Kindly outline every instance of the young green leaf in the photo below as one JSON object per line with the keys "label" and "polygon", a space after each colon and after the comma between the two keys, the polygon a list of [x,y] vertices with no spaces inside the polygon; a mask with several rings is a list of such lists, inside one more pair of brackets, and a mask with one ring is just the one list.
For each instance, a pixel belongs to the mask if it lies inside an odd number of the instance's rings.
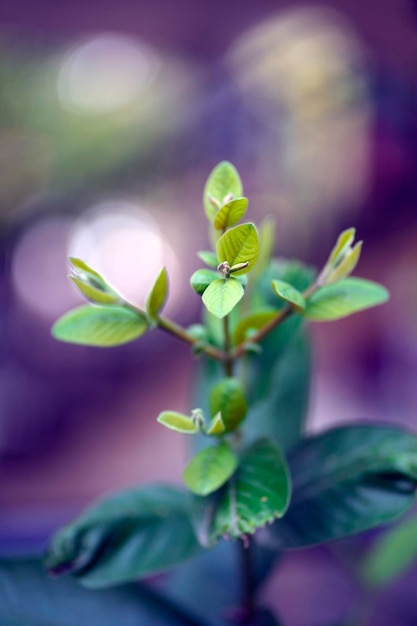
{"label": "young green leaf", "polygon": [[101,275],[80,259],[71,256],[69,260],[72,266],[72,273],[68,276],[74,283],[85,298],[94,304],[111,304],[120,303],[120,297],[106,282]]}
{"label": "young green leaf", "polygon": [[350,248],[354,240],[356,232],[356,228],[349,228],[344,231],[340,234],[336,243],[329,256],[328,263],[331,266],[335,266],[341,258],[345,255],[346,251]]}
{"label": "young green leaf", "polygon": [[210,251],[201,251],[197,253],[197,255],[204,263],[210,267],[217,268],[218,263],[216,254],[214,252]]}
{"label": "young green leaf", "polygon": [[244,197],[234,198],[222,206],[217,212],[214,219],[214,227],[218,230],[225,230],[235,225],[242,219],[246,212],[248,204],[248,199]]}
{"label": "young green leaf", "polygon": [[291,304],[296,310],[300,310],[305,309],[306,305],[305,299],[301,293],[291,285],[281,280],[272,280],[272,286],[274,291],[278,297]]}
{"label": "young green leaf", "polygon": [[231,267],[239,263],[247,263],[249,265],[235,274],[244,274],[250,271],[254,265],[257,259],[259,251],[259,241],[257,231],[253,224],[248,223],[240,225],[234,227],[224,233],[217,242],[217,256],[220,263],[227,262]]}
{"label": "young green leaf", "polygon": [[417,517],[410,518],[384,533],[372,546],[361,563],[360,570],[362,580],[370,587],[383,587],[389,584],[408,570],[415,561],[417,557]]}
{"label": "young green leaf", "polygon": [[236,345],[243,343],[250,339],[250,335],[264,327],[268,323],[277,315],[277,312],[273,310],[265,310],[250,314],[242,319],[236,327],[233,334],[233,343]]}
{"label": "young green leaf", "polygon": [[224,484],[236,469],[238,461],[237,457],[226,443],[217,446],[213,446],[200,451],[188,464],[183,474],[183,478],[185,483],[192,492],[201,496],[205,496],[215,491]]}
{"label": "young green leaf", "polygon": [[70,311],[60,318],[52,327],[52,334],[55,338],[65,342],[100,347],[117,346],[135,340],[144,334],[148,328],[148,324],[144,316],[125,308],[113,306],[95,306],[85,305]]}
{"label": "young green leaf", "polygon": [[210,284],[219,279],[219,273],[212,270],[206,269],[199,269],[193,273],[190,279],[190,284],[194,290],[197,294],[202,295]]}
{"label": "young green leaf", "polygon": [[221,161],[211,172],[206,183],[203,195],[203,200],[206,214],[209,220],[213,221],[218,210],[225,202],[227,198],[231,193],[233,197],[238,197],[242,196],[243,190],[241,179],[235,167],[229,161]]}
{"label": "young green leaf", "polygon": [[220,319],[228,315],[244,295],[244,289],[240,283],[239,280],[231,277],[226,279],[218,279],[211,283],[203,293],[202,299],[208,311]]}
{"label": "young green leaf", "polygon": [[189,417],[183,414],[178,412],[168,411],[164,411],[159,414],[157,421],[168,428],[183,434],[194,434],[200,431],[199,430],[195,422]]}
{"label": "young green leaf", "polygon": [[244,418],[247,412],[247,404],[243,387],[239,379],[233,377],[229,377],[218,383],[212,390],[210,394],[210,408],[212,416],[220,413],[225,427],[226,432],[234,431]]}
{"label": "young green leaf", "polygon": [[174,487],[158,485],[122,490],[96,503],[73,522],[59,531],[53,538],[46,555],[45,565],[50,572],[56,574],[67,572],[73,574],[85,587],[96,588],[107,587],[142,578],[165,570],[194,555],[199,549],[190,521],[188,493]]}
{"label": "young green leaf", "polygon": [[291,493],[291,483],[289,473],[285,459],[277,447],[268,440],[261,439],[250,446],[243,455],[236,473],[228,482],[216,503],[208,506],[215,506],[210,512],[211,522],[207,525],[207,520],[202,520],[204,524],[208,527],[206,541],[199,531],[199,537],[204,541],[206,545],[210,545],[222,536],[226,535],[236,538],[246,534],[252,534],[259,528],[284,515],[289,504]]}
{"label": "young green leaf", "polygon": [[391,521],[406,511],[414,504],[417,485],[417,436],[393,426],[358,425],[334,428],[318,435],[306,438],[290,453],[289,462],[293,484],[293,497],[285,518],[277,522],[266,531],[265,541],[279,548],[299,548],[342,538]]}
{"label": "young green leaf", "polygon": [[168,285],[168,274],[164,266],[160,271],[150,292],[148,295],[146,302],[146,312],[151,320],[157,320],[158,316],[162,309],[167,299],[169,286]]}
{"label": "young green leaf", "polygon": [[326,321],[339,319],[355,313],[384,303],[389,299],[389,293],[382,285],[368,280],[349,277],[335,284],[322,287],[309,298],[305,310],[301,313],[307,318],[316,321]]}
{"label": "young green leaf", "polygon": [[208,428],[206,431],[206,434],[212,436],[218,436],[224,434],[226,430],[225,425],[223,421],[222,416],[219,411],[212,419]]}
{"label": "young green leaf", "polygon": [[327,262],[318,279],[318,283],[322,285],[329,285],[337,282],[348,276],[355,268],[359,260],[362,246],[362,242],[358,242],[354,247],[352,246],[356,232],[353,227],[344,231],[340,234],[336,244],[331,253]]}
{"label": "young green leaf", "polygon": [[118,295],[114,292],[106,291],[97,288],[90,283],[82,279],[77,276],[69,274],[71,275],[67,276],[72,280],[78,289],[85,298],[91,303],[100,305],[120,303],[120,299]]}

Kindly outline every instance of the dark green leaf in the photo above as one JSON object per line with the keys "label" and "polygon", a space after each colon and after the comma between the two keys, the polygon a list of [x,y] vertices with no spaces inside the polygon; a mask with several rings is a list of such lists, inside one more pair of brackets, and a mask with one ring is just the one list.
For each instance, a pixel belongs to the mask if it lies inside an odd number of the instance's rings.
{"label": "dark green leaf", "polygon": [[190,557],[199,549],[189,519],[189,501],[186,493],[174,487],[157,485],[149,487],[130,489],[117,493],[95,504],[76,520],[58,532],[54,537],[49,548],[46,559],[47,568],[55,573],[70,572],[78,578],[83,585],[93,588],[107,587],[138,579],[154,573],[163,571]]}
{"label": "dark green leaf", "polygon": [[221,487],[233,473],[237,467],[238,459],[234,452],[225,443],[207,448],[199,452],[188,464],[183,474],[184,482],[193,493],[203,496],[207,495]]}
{"label": "dark green leaf", "polygon": [[239,464],[238,470],[221,491],[215,494],[210,498],[196,504],[196,522],[198,535],[202,545],[211,545],[222,536],[229,536],[236,538],[246,534],[253,534],[257,528],[261,527],[284,515],[289,503],[291,490],[290,478],[285,459],[276,446],[267,440],[259,440],[246,450]]}
{"label": "dark green leaf", "polygon": [[206,269],[200,269],[193,273],[190,279],[190,283],[192,287],[197,294],[202,295],[209,285],[214,281],[219,280],[219,273],[212,270]]}
{"label": "dark green leaf", "polygon": [[312,295],[307,301],[307,305],[302,314],[309,319],[316,321],[323,321],[336,320],[366,309],[382,304],[389,299],[389,293],[383,286],[377,283],[363,279],[355,278],[347,278],[337,283],[321,288]]}
{"label": "dark green leaf", "polygon": [[414,503],[417,480],[417,436],[397,428],[388,426],[361,425],[335,428],[316,436],[305,439],[290,455],[289,462],[293,483],[293,495],[290,507],[284,519],[276,523],[266,531],[275,544],[282,548],[293,548],[307,546],[345,537],[391,521],[406,511]]}
{"label": "dark green leaf", "polygon": [[206,213],[209,220],[213,221],[218,210],[225,202],[230,194],[234,197],[238,197],[242,196],[243,190],[241,179],[235,167],[230,162],[222,161],[214,168],[210,174],[206,183],[203,195],[203,200]]}
{"label": "dark green leaf", "polygon": [[417,517],[412,517],[389,530],[373,544],[370,550],[365,557],[361,564],[361,577],[367,585],[374,587],[382,587],[388,585],[410,568],[417,558]]}
{"label": "dark green leaf", "polygon": [[234,273],[237,274],[244,274],[250,271],[256,262],[259,252],[259,241],[257,231],[253,224],[248,223],[236,226],[225,232],[218,241],[216,249],[219,263],[226,262],[231,266],[241,263],[248,263],[248,266]]}
{"label": "dark green leaf", "polygon": [[160,413],[157,419],[157,421],[168,428],[180,433],[185,434],[194,434],[198,432],[198,429],[194,421],[189,417],[181,413],[170,411],[165,411]]}
{"label": "dark green leaf", "polygon": [[229,432],[236,429],[246,415],[247,409],[247,405],[244,391],[241,382],[236,378],[230,377],[217,384],[212,390],[210,396],[210,401],[211,415],[213,416],[220,412],[226,431]]}
{"label": "dark green leaf", "polygon": [[230,313],[243,296],[244,294],[244,289],[238,279],[237,279],[231,277],[226,279],[218,279],[211,283],[204,292],[202,299],[208,311],[213,315],[221,319]]}
{"label": "dark green leaf", "polygon": [[189,616],[186,611],[180,611],[172,601],[166,600],[159,594],[141,585],[130,585],[109,590],[86,590],[76,581],[68,578],[56,580],[48,576],[40,561],[34,559],[0,560],[0,622],[2,626],[136,626],[140,624],[156,626],[204,626],[205,620],[200,621]]}
{"label": "dark green leaf", "polygon": [[224,230],[233,226],[239,222],[245,214],[248,206],[248,199],[244,197],[235,198],[222,206],[217,212],[214,219],[214,227],[218,230]]}
{"label": "dark green leaf", "polygon": [[[267,360],[268,352],[264,349],[260,355],[253,357],[252,361],[259,360],[258,367],[270,367],[268,385],[263,393],[252,404],[245,425],[245,433],[248,438],[256,438],[262,435],[268,436],[285,450],[294,446],[301,437],[308,410],[311,372],[310,340],[304,329],[299,329],[282,348],[278,353],[279,357],[273,362]],[[282,330],[286,331],[284,323]]]}
{"label": "dark green leaf", "polygon": [[156,320],[166,301],[168,294],[168,274],[164,266],[160,271],[148,296],[146,302],[146,312],[151,320]]}
{"label": "dark green leaf", "polygon": [[59,319],[52,328],[52,334],[55,338],[66,342],[99,347],[117,346],[135,340],[144,334],[149,326],[145,317],[126,308],[113,306],[95,306],[85,305],[70,311]]}

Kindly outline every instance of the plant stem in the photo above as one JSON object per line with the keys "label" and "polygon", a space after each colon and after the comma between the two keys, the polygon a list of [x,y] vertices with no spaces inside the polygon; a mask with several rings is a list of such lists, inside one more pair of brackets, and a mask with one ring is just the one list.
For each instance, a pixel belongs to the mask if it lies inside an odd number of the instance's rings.
{"label": "plant stem", "polygon": [[231,341],[229,325],[229,317],[226,315],[223,319],[224,343],[224,360],[223,360],[225,372],[227,377],[233,377],[233,358],[231,354]]}
{"label": "plant stem", "polygon": [[[184,328],[172,321],[162,317],[158,317],[158,327],[170,334],[191,345],[196,345],[200,341],[187,332]],[[226,358],[224,351],[220,350],[214,346],[208,345],[201,345],[201,351],[216,360],[221,362],[225,362]]]}
{"label": "plant stem", "polygon": [[[238,359],[244,356],[246,352],[248,343],[253,344],[258,344],[273,330],[292,315],[295,310],[292,305],[288,304],[284,308],[280,310],[274,318],[251,337],[250,342],[245,342],[239,345],[232,351],[230,355],[232,359]],[[316,283],[315,283],[303,293],[304,298],[307,298],[313,294],[320,286]]]}

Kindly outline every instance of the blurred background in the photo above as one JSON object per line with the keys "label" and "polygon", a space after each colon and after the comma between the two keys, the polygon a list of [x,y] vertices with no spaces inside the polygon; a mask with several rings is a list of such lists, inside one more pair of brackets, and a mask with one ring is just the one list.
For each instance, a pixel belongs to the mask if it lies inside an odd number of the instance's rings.
{"label": "blurred background", "polygon": [[[61,344],[50,338],[51,323],[82,300],[66,278],[68,254],[83,257],[134,303],[141,305],[162,264],[166,265],[172,282],[167,314],[186,325],[199,319],[200,301],[188,285],[189,275],[200,266],[195,252],[208,246],[201,196],[207,174],[218,161],[228,159],[240,169],[253,220],[270,215],[277,225],[276,254],[322,265],[340,230],[353,225],[365,245],[358,274],[384,283],[392,294],[390,304],[337,323],[312,325],[315,367],[309,429],[318,430],[335,423],[365,419],[393,422],[417,430],[415,410],[417,399],[417,9],[415,0],[329,0],[325,2],[165,0],[74,0],[65,4],[43,0],[5,0],[0,9],[0,336],[0,542],[3,552],[30,549],[102,492],[151,480],[180,480],[185,442],[154,422],[160,411],[169,408],[188,411],[193,364],[185,347],[157,331],[126,347],[104,350]],[[279,607],[289,626],[305,626],[309,610],[336,620],[342,597],[349,598],[350,585],[324,552],[311,551],[306,555],[289,557],[265,594],[280,596]],[[417,623],[417,607],[409,577],[387,597],[378,625],[391,624],[400,603],[408,611],[400,625]],[[285,598],[305,590],[305,603],[285,603]],[[331,587],[334,604],[322,600]]]}

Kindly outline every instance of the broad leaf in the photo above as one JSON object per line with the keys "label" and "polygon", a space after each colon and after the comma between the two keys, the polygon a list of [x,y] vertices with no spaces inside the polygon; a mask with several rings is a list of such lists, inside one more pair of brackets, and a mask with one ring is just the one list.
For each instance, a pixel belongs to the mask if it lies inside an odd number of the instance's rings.
{"label": "broad leaf", "polygon": [[168,428],[183,434],[194,434],[200,431],[199,430],[194,421],[189,417],[181,413],[170,411],[164,411],[159,414],[157,421]]}
{"label": "broad leaf", "polygon": [[156,320],[166,301],[168,294],[168,274],[164,266],[160,271],[153,286],[152,287],[146,301],[146,312],[151,320]]}
{"label": "broad leaf", "polygon": [[389,293],[383,286],[377,283],[363,279],[355,278],[347,278],[335,284],[323,287],[318,290],[307,300],[307,305],[302,314],[309,319],[317,321],[326,321],[339,319],[360,311],[382,304],[389,299]]}
{"label": "broad leaf", "polygon": [[254,265],[257,259],[259,251],[259,241],[257,231],[253,224],[249,223],[236,226],[225,232],[218,240],[216,249],[219,263],[226,262],[231,266],[242,263],[248,263],[248,266],[234,273],[235,275],[244,274],[250,271]]}
{"label": "broad leaf", "polygon": [[203,293],[202,299],[208,311],[218,318],[222,318],[229,314],[244,295],[244,289],[238,279],[232,277],[225,279],[218,279],[211,283]]}
{"label": "broad leaf", "polygon": [[214,252],[210,251],[201,251],[197,253],[197,255],[204,263],[210,267],[217,268],[218,263],[216,254]]}
{"label": "broad leaf", "polygon": [[95,306],[85,305],[72,310],[60,318],[52,327],[52,334],[55,338],[66,342],[99,347],[117,346],[135,340],[144,334],[149,326],[145,317],[126,308],[115,306]]}
{"label": "broad leaf", "polygon": [[277,296],[294,306],[295,309],[301,310],[305,308],[306,304],[305,300],[302,294],[290,284],[284,281],[276,279],[272,281],[272,285],[273,289]]}
{"label": "broad leaf", "polygon": [[290,455],[289,462],[293,484],[293,494],[290,507],[284,519],[267,529],[268,538],[279,548],[295,548],[321,543],[364,531],[374,526],[391,521],[406,511],[414,503],[417,480],[417,436],[397,428],[388,426],[362,425],[335,428],[319,435],[307,438]]}
{"label": "broad leaf", "polygon": [[71,572],[85,586],[93,588],[107,587],[142,578],[165,570],[190,557],[199,549],[189,519],[189,500],[186,492],[173,487],[157,485],[156,486],[125,490],[100,501],[94,505],[73,522],[59,531],[52,540],[46,558],[46,566],[53,573]]}
{"label": "broad leaf", "polygon": [[417,559],[417,517],[412,517],[389,530],[374,543],[362,562],[360,567],[362,580],[368,585],[372,587],[382,587],[387,585],[406,572]]}
{"label": "broad leaf", "polygon": [[209,285],[215,281],[219,279],[219,273],[215,271],[207,269],[200,269],[193,273],[190,279],[190,283],[192,287],[197,294],[202,295]]}
{"label": "broad leaf", "polygon": [[247,409],[247,405],[244,391],[241,383],[238,378],[230,377],[217,384],[212,390],[210,394],[210,409],[213,416],[220,412],[226,431],[229,432],[236,429],[246,415]]}
{"label": "broad leaf", "polygon": [[243,190],[241,179],[235,167],[229,161],[222,161],[211,172],[206,183],[203,195],[203,200],[206,213],[209,220],[213,221],[218,210],[224,203],[227,198],[231,193],[233,197],[238,197],[242,196]]}
{"label": "broad leaf", "polygon": [[200,621],[196,618],[191,618],[186,611],[182,612],[171,600],[167,600],[158,593],[146,587],[135,584],[107,590],[86,590],[76,581],[69,578],[57,580],[49,576],[38,559],[0,560],[0,623],[4,626],[135,626],[149,624],[158,626],[204,626],[205,620]]}
{"label": "broad leaf", "polygon": [[214,227],[218,230],[225,230],[233,226],[239,222],[245,214],[248,206],[248,199],[244,197],[240,197],[232,200],[223,205],[217,212],[214,219]]}
{"label": "broad leaf", "polygon": [[209,447],[199,452],[188,464],[183,474],[184,482],[193,493],[203,496],[207,495],[221,487],[233,473],[237,466],[238,461],[237,457],[227,444],[220,444],[220,445]]}
{"label": "broad leaf", "polygon": [[290,477],[285,459],[276,446],[267,440],[263,439],[256,442],[246,450],[240,461],[238,470],[221,491],[215,494],[207,500],[196,501],[195,512],[198,537],[202,545],[208,546],[214,544],[221,536],[229,536],[236,538],[246,534],[252,534],[259,528],[284,515],[289,503],[291,491]]}

